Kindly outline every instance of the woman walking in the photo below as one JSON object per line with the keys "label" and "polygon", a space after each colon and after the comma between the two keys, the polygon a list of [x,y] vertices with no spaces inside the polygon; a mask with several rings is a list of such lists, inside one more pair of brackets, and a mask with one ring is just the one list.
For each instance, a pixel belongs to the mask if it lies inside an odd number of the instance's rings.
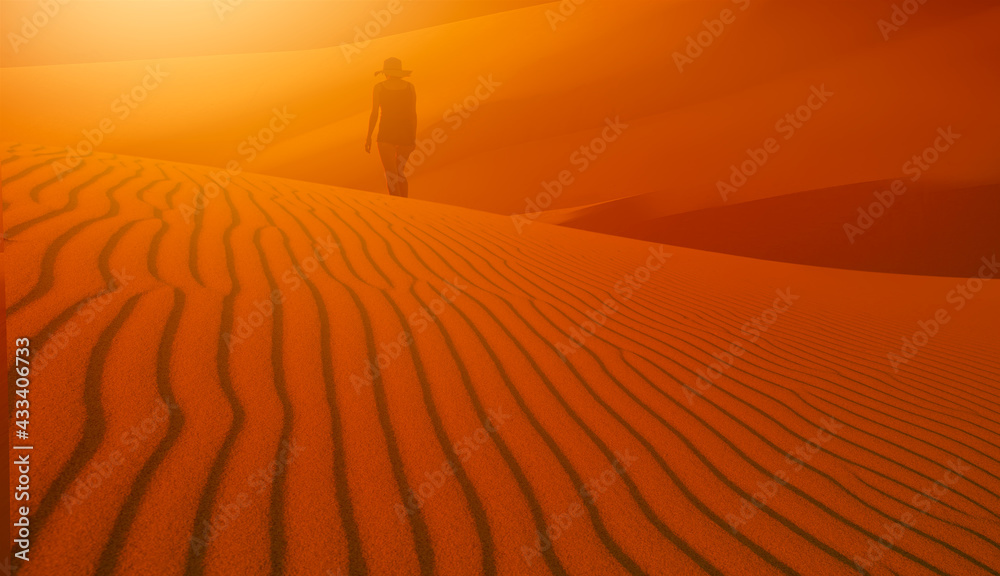
{"label": "woman walking", "polygon": [[371,152],[372,137],[377,121],[380,125],[377,139],[378,151],[385,170],[387,184],[390,195],[408,197],[408,183],[405,170],[408,159],[415,148],[416,124],[416,97],[414,85],[402,79],[411,75],[411,71],[402,69],[401,61],[396,58],[389,58],[384,61],[383,69],[375,73],[385,75],[386,80],[376,85],[373,92],[373,104],[365,147],[366,152]]}

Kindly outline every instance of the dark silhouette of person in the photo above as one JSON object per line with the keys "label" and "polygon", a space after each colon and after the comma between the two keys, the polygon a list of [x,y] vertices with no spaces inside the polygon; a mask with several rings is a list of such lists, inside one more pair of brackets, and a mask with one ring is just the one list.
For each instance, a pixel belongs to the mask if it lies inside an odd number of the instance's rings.
{"label": "dark silhouette of person", "polygon": [[405,171],[408,159],[415,149],[416,129],[416,93],[413,84],[402,79],[412,74],[410,70],[403,70],[401,62],[398,58],[389,58],[384,61],[383,69],[376,72],[376,76],[382,73],[387,79],[375,85],[373,93],[373,103],[365,146],[365,151],[371,153],[372,134],[378,121],[379,129],[377,140],[378,150],[386,175],[386,179],[390,195],[404,197],[408,197],[408,183]]}

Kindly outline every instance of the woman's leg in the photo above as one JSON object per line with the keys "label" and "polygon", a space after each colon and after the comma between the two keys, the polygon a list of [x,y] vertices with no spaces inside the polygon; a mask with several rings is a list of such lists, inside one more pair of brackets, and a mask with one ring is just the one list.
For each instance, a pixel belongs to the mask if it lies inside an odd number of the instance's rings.
{"label": "woman's leg", "polygon": [[380,157],[384,168],[389,194],[395,196],[402,176],[398,171],[397,156],[397,146],[389,143],[378,142],[377,144]]}
{"label": "woman's leg", "polygon": [[402,197],[408,197],[407,163],[410,155],[414,152],[416,146],[398,146],[396,150],[397,152],[396,160],[397,164],[397,173],[399,178],[398,183],[398,195]]}

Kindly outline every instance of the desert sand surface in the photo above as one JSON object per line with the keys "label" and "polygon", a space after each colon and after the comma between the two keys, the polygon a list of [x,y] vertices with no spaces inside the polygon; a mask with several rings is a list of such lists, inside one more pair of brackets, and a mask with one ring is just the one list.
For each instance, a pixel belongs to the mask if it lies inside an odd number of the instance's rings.
{"label": "desert sand surface", "polygon": [[[651,243],[536,222],[518,231],[508,216],[243,171],[224,186],[210,186],[213,167],[97,151],[60,180],[53,173],[61,147],[7,143],[1,156],[8,334],[30,337],[35,352],[33,386],[33,558],[16,572],[23,575],[156,574],[729,574],[996,574],[1000,568],[1000,366],[996,325],[1000,303],[994,280],[893,275],[772,262]],[[984,279],[996,256],[984,253]]]}

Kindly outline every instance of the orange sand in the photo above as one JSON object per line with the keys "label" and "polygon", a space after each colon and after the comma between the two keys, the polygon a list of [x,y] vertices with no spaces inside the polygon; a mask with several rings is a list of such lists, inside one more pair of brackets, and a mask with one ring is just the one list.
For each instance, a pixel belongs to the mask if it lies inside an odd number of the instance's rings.
{"label": "orange sand", "polygon": [[[0,172],[8,367],[15,337],[31,338],[32,548],[23,575],[518,575],[979,574],[1000,574],[1000,295],[991,276],[998,246],[1000,9],[994,0],[927,1],[887,40],[876,25],[902,0],[856,2],[629,0],[401,0],[402,11],[355,53],[341,45],[391,0],[72,1],[17,50],[8,40],[40,3],[2,1]],[[389,55],[414,70],[421,146],[407,200],[387,197],[379,159],[363,150],[374,72]],[[890,212],[852,245],[841,225],[949,126],[961,135]],[[816,99],[824,102],[739,189],[722,198],[717,184],[770,137],[784,137],[775,121]],[[736,19],[680,72],[673,56],[728,7]],[[544,195],[565,170],[572,180],[559,195]],[[82,163],[63,173],[68,147],[80,150]],[[507,217],[536,207],[536,220]],[[600,154],[582,163],[581,145]],[[238,5],[220,19],[217,3]]]}
{"label": "orange sand", "polygon": [[[61,182],[51,178],[55,148],[7,144],[1,159],[5,206],[8,334],[30,336],[37,355],[32,397],[34,545],[22,575],[117,574],[850,574],[892,523],[908,517],[913,521],[870,568],[872,574],[995,574],[1000,568],[1000,364],[996,357],[1000,303],[993,281],[986,281],[960,311],[947,298],[961,279],[887,275],[785,264],[669,247],[535,222],[518,235],[509,217],[248,173],[237,178],[188,223],[183,210],[211,168],[97,152]],[[910,360],[893,368],[888,357],[940,308],[950,319]],[[936,504],[919,495],[937,482],[947,487]],[[191,537],[204,538],[206,521],[218,527],[206,547],[192,546]],[[383,369],[369,381],[364,368],[383,354]],[[412,492],[424,491],[422,505],[403,511]],[[533,547],[549,525],[553,546]],[[117,276],[122,287],[101,294]],[[756,492],[764,507],[745,504]],[[947,471],[959,459],[961,477]]]}

